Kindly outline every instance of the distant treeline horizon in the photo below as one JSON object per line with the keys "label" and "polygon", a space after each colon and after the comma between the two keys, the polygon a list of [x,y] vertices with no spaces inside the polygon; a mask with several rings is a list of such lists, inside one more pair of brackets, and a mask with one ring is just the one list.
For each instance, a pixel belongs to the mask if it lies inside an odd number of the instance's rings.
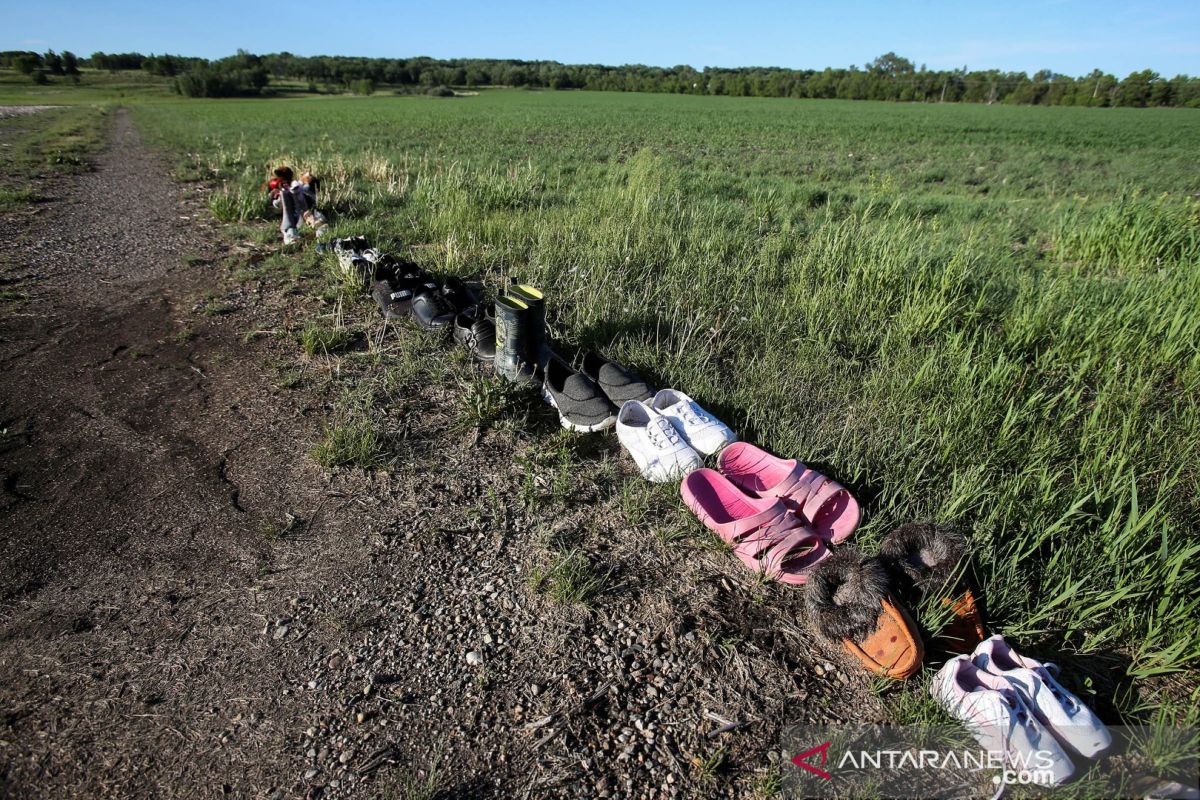
{"label": "distant treeline horizon", "polygon": [[349,91],[366,95],[383,85],[438,94],[450,87],[470,88],[494,86],[754,97],[872,100],[907,102],[960,102],[1111,107],[1200,107],[1200,77],[1183,75],[1167,78],[1149,69],[1136,71],[1123,78],[1096,69],[1084,76],[1070,76],[1043,69],[1035,73],[994,70],[930,70],[890,51],[860,68],[791,69],[775,67],[706,67],[699,71],[685,64],[667,68],[638,65],[611,66],[511,59],[374,58],[339,56],[298,56],[285,52],[258,56],[241,50],[236,55],[216,60],[174,55],[113,54],[98,52],[84,58],[51,50],[41,54],[30,51],[0,51],[0,68],[19,70],[41,84],[56,75],[78,80],[80,67],[111,71],[138,70],[171,79],[175,92],[192,97],[252,96],[269,93],[272,80],[304,83],[311,92]]}

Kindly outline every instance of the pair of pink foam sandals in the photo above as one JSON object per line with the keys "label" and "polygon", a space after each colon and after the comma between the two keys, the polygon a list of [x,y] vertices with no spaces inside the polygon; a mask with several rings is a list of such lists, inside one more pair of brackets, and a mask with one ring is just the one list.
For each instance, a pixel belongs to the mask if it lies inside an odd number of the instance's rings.
{"label": "pair of pink foam sandals", "polygon": [[793,459],[784,460],[750,444],[739,442],[724,448],[718,460],[718,471],[704,468],[691,472],[682,481],[680,491],[686,505],[707,526],[733,547],[734,554],[752,569],[783,583],[795,585],[805,584],[809,570],[829,555],[828,545],[842,542],[853,533],[861,517],[858,503],[843,486]]}

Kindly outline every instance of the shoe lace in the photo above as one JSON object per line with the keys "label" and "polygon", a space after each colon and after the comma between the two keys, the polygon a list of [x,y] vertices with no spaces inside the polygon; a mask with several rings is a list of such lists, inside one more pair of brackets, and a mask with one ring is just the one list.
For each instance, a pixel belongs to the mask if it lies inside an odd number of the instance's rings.
{"label": "shoe lace", "polygon": [[1029,725],[1029,715],[1025,705],[1014,691],[1010,690],[1001,690],[999,693],[1001,701],[1013,711],[1019,724],[1024,727]]}
{"label": "shoe lace", "polygon": [[687,402],[681,407],[680,414],[688,424],[705,424],[710,421],[710,417],[704,413],[702,409],[693,402]]}
{"label": "shoe lace", "polygon": [[1044,684],[1065,709],[1072,713],[1077,710],[1078,704],[1075,698],[1069,696],[1058,683],[1055,677],[1060,671],[1059,667],[1052,662],[1047,662],[1033,670],[1042,679]]}
{"label": "shoe lace", "polygon": [[679,440],[678,433],[668,420],[661,418],[656,418],[651,424],[647,426],[647,434],[650,441],[657,449],[665,449],[670,446],[678,444]]}

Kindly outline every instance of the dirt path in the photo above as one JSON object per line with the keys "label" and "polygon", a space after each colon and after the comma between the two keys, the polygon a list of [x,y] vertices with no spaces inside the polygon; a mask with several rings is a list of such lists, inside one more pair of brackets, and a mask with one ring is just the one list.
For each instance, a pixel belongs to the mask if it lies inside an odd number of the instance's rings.
{"label": "dirt path", "polygon": [[[124,113],[117,113],[111,146],[92,173],[52,183],[49,201],[22,233],[0,233],[11,254],[2,281],[25,298],[5,306],[0,325],[0,697],[0,794],[23,797],[408,797],[429,781],[443,797],[524,796],[747,796],[777,768],[780,729],[789,722],[878,715],[865,673],[836,669],[798,623],[799,594],[761,585],[725,553],[687,542],[671,520],[642,520],[621,487],[633,475],[612,441],[586,437],[560,499],[534,509],[521,493],[545,494],[527,456],[558,427],[550,416],[539,431],[464,432],[452,419],[463,388],[424,383],[378,411],[398,434],[397,466],[387,471],[322,473],[307,455],[328,414],[321,393],[287,389],[263,363],[295,349],[294,341],[245,341],[245,332],[279,325],[297,299],[283,287],[232,285],[219,263],[228,248],[211,226],[199,192],[171,183]],[[531,590],[530,571],[547,563],[546,541],[562,542],[607,564],[608,587],[593,608],[564,607]],[[219,313],[205,313],[205,294],[215,291]]]}
{"label": "dirt path", "polygon": [[290,513],[307,520],[329,498],[302,454],[314,428],[294,401],[271,385],[252,360],[233,357],[238,344],[230,325],[192,313],[191,306],[216,275],[217,245],[194,198],[183,197],[122,112],[116,118],[112,144],[95,171],[64,183],[4,280],[27,297],[0,322],[3,493],[0,497],[0,690],[6,715],[0,748],[5,786],[18,796],[218,794],[226,783],[241,796],[295,783],[281,746],[306,716],[308,700],[284,693],[302,656],[281,636],[262,633],[288,614],[294,588],[354,561],[354,549],[322,536],[322,519],[307,526],[309,557],[290,574],[261,531]]}

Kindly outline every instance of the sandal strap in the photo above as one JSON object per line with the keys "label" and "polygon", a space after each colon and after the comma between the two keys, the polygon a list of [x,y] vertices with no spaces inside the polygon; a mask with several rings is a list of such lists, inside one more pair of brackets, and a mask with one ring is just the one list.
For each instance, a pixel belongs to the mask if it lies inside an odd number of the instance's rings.
{"label": "sandal strap", "polygon": [[821,510],[839,494],[846,491],[840,484],[833,480],[822,476],[823,482],[818,490],[804,506],[804,512],[810,520],[815,518]]}
{"label": "sandal strap", "polygon": [[810,557],[806,562],[813,563],[820,558],[823,544],[818,535],[791,512],[786,511],[775,519],[731,543],[736,555],[751,568],[773,578],[779,577],[783,570],[783,564],[789,560],[793,552],[801,548],[808,550]]}
{"label": "sandal strap", "polygon": [[799,462],[795,462],[792,471],[775,485],[758,492],[759,495],[764,496],[790,497],[795,488],[802,478],[806,469],[805,465]]}
{"label": "sandal strap", "polygon": [[[820,512],[823,507],[840,493],[846,491],[843,486],[815,470],[806,469],[805,473],[795,482],[793,491],[787,496],[796,503],[805,519],[812,521]],[[802,464],[797,468],[803,468]]]}
{"label": "sandal strap", "polygon": [[746,535],[758,529],[768,526],[782,518],[787,512],[787,508],[781,500],[775,502],[771,506],[756,514],[736,520],[730,525],[731,532],[728,539],[732,544],[732,540]]}

